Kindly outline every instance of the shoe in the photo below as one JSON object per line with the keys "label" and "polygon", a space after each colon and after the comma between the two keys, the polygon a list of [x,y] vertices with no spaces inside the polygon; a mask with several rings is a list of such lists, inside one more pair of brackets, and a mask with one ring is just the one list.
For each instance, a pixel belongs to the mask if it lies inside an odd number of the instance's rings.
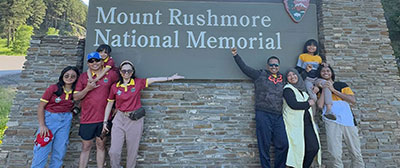
{"label": "shoe", "polygon": [[329,114],[324,114],[324,118],[325,117],[331,120],[336,120],[336,116],[334,114],[328,113]]}

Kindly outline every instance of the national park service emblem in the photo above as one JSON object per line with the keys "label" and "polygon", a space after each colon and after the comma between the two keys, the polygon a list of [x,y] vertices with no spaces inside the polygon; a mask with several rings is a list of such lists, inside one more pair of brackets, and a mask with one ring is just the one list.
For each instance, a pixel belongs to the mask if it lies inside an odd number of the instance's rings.
{"label": "national park service emblem", "polygon": [[286,10],[289,15],[294,22],[298,23],[301,21],[307,10],[308,9],[310,0],[283,0],[285,7]]}

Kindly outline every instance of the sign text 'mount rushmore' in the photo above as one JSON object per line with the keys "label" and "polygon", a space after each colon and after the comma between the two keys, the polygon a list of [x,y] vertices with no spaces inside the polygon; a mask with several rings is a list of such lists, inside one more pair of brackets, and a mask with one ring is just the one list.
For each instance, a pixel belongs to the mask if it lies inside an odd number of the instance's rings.
{"label": "sign text 'mount rushmore'", "polygon": [[271,2],[256,0],[248,0],[241,2],[237,0],[216,1],[210,0],[206,1],[182,0],[177,1],[133,0],[113,0],[112,2],[105,0],[90,1],[89,7],[85,53],[93,52],[101,44],[108,44],[113,48],[112,55],[117,65],[124,60],[131,60],[135,66],[137,77],[161,76],[170,75],[177,72],[187,79],[248,79],[240,70],[235,63],[231,55],[230,48],[237,47],[243,59],[248,65],[257,69],[265,68],[267,56],[275,55],[281,59],[281,66],[282,71],[294,66],[305,41],[311,38],[317,39],[317,30],[316,7],[315,3],[311,5],[301,22],[297,23],[293,22],[286,12],[282,1]]}
{"label": "sign text 'mount rushmore'", "polygon": [[[169,8],[168,17],[164,22],[161,17],[163,14],[158,10],[152,13],[139,13],[129,12],[131,13],[122,12],[116,13],[117,7],[111,7],[108,11],[104,11],[103,7],[97,7],[97,17],[96,24],[116,24],[123,25],[127,24],[134,25],[152,25],[159,26],[165,24],[169,26],[177,26],[222,27],[235,27],[252,28],[259,27],[267,28],[271,26],[271,18],[268,16],[261,16],[257,15],[253,16],[241,15],[242,16],[230,15],[219,15],[213,14],[211,9],[207,9],[203,14],[184,14],[180,9],[174,8]],[[240,49],[282,49],[280,45],[280,32],[276,32],[274,37],[265,37],[261,31],[253,37],[223,37],[207,36],[207,31],[201,31],[197,33],[188,30],[183,34],[186,34],[187,40],[186,48],[211,48],[228,49],[236,46]],[[179,37],[181,34],[179,30],[175,30],[169,35],[162,36],[155,34],[146,34],[138,32],[135,28],[129,32],[127,31],[122,34],[113,34],[111,29],[106,29],[103,31],[99,29],[95,29],[96,35],[96,40],[95,47],[103,43],[109,43],[114,47],[131,47],[170,48],[180,48]]]}

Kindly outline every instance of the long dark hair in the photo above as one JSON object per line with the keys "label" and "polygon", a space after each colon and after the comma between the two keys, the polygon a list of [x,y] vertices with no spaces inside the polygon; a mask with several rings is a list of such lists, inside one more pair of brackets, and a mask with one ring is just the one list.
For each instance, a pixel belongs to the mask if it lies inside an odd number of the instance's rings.
{"label": "long dark hair", "polygon": [[317,70],[318,74],[318,78],[322,78],[323,79],[321,75],[321,72],[322,68],[327,67],[331,70],[331,75],[332,73],[331,77],[332,81],[335,81],[335,75],[334,71],[330,65],[326,66],[320,65],[319,66]]}
{"label": "long dark hair", "polygon": [[[64,74],[68,71],[71,70],[75,71],[77,75],[75,82],[72,85],[72,92],[74,92],[75,87],[78,80],[78,78],[80,74],[78,68],[74,66],[68,66],[64,68],[61,73],[59,77],[59,81],[57,83],[58,90],[55,92],[53,93],[56,94],[58,97],[61,96],[63,92],[64,92],[63,87],[65,84],[64,80],[63,79]],[[73,98],[73,93],[71,96],[72,100]]]}
{"label": "long dark hair", "polygon": [[[136,72],[134,67],[132,63],[129,61],[124,61],[120,64],[119,71],[121,71],[123,66],[126,65],[130,65],[132,68],[133,72],[130,78],[133,79],[137,78],[135,76],[135,72]],[[122,78],[121,72],[117,73],[119,74],[119,82],[122,83],[123,83],[123,76]]]}
{"label": "long dark hair", "polygon": [[303,53],[308,53],[307,46],[313,45],[316,46],[316,52],[315,50],[314,55],[318,55],[319,53],[319,49],[320,49],[319,45],[317,41],[313,39],[309,39],[304,45],[303,49]]}

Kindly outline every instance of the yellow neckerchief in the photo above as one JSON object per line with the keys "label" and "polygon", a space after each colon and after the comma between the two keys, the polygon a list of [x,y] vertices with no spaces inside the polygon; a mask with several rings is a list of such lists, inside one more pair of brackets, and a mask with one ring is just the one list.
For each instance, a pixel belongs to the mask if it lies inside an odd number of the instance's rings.
{"label": "yellow neckerchief", "polygon": [[96,75],[97,74],[91,71],[92,78],[95,74]]}
{"label": "yellow neckerchief", "polygon": [[129,91],[128,90],[128,86],[134,86],[135,84],[134,80],[132,79],[130,79],[130,81],[127,85],[121,84],[119,81],[116,85],[116,87],[123,87],[125,92]]}
{"label": "yellow neckerchief", "polygon": [[63,85],[63,88],[65,95],[66,93],[65,100],[68,100],[70,94],[72,94],[72,88],[70,91],[66,91],[66,89],[64,87]]}
{"label": "yellow neckerchief", "polygon": [[275,78],[277,78],[277,74],[270,74]]}
{"label": "yellow neckerchief", "polygon": [[104,60],[103,58],[104,63],[107,63],[108,62],[110,57],[108,55]]}

